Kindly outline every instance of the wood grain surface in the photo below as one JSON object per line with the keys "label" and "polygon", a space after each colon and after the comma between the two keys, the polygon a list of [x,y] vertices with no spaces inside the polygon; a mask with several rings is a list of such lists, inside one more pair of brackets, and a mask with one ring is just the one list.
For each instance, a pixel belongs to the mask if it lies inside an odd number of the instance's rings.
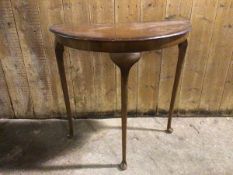
{"label": "wood grain surface", "polygon": [[[187,19],[191,21],[193,29],[189,36],[189,44],[175,107],[180,113],[188,115],[194,113],[233,115],[233,17],[233,0],[107,0],[43,0],[39,1],[29,0],[0,0],[0,7],[0,114],[0,118],[42,118],[65,117],[65,108],[54,53],[54,38],[49,29],[51,25],[63,23],[69,25],[92,24],[123,24],[135,22],[147,22],[168,19]],[[103,114],[118,114],[120,107],[120,76],[119,71],[110,60],[108,54],[82,51],[65,48],[65,64],[72,112],[75,117],[93,116]],[[129,81],[129,111],[134,114],[156,114],[156,112],[167,112],[171,95],[171,91],[177,57],[177,47],[142,53],[142,60],[132,68]]]}

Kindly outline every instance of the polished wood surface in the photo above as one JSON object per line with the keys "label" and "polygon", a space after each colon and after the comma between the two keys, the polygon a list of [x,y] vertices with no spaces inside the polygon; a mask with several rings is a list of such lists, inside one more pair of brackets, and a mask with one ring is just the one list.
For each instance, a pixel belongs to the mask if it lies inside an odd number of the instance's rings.
{"label": "polished wood surface", "polygon": [[171,134],[173,130],[171,126],[172,116],[176,99],[178,87],[187,47],[188,45],[187,36],[191,28],[190,22],[183,20],[178,21],[167,21],[143,23],[116,24],[100,25],[82,25],[78,26],[60,25],[51,26],[50,30],[55,34],[55,50],[60,76],[69,122],[69,136],[73,137],[73,126],[67,84],[65,74],[63,52],[65,46],[83,50],[105,52],[109,52],[112,61],[119,67],[121,74],[121,109],[122,131],[122,161],[119,167],[124,171],[127,167],[126,151],[127,141],[127,124],[128,102],[128,82],[130,70],[133,65],[138,62],[141,56],[141,52],[144,51],[159,49],[175,45],[178,45],[179,53],[171,99],[166,132]]}
{"label": "polished wood surface", "polygon": [[183,20],[166,20],[168,21],[152,22],[135,23],[123,24],[104,24],[82,25],[78,26],[62,24],[60,25],[53,25],[50,29],[56,36],[57,41],[69,47],[75,48],[81,50],[86,50],[102,52],[132,52],[145,51],[164,48],[177,44],[185,40],[187,33],[191,30],[191,26],[189,21]]}
{"label": "polished wood surface", "polygon": [[187,33],[191,30],[191,26],[189,21],[183,20],[164,20],[166,21],[153,22],[131,23],[109,24],[97,24],[83,25],[77,26],[64,24],[58,25],[54,25],[49,29],[56,34],[60,35],[64,37],[71,38],[79,40],[104,41],[128,41],[149,40],[161,38],[166,38],[183,34]]}

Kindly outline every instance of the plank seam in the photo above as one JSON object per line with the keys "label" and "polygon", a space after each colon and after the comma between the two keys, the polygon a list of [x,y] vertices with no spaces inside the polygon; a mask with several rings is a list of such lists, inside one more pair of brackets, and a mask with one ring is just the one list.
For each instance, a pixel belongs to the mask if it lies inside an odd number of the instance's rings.
{"label": "plank seam", "polygon": [[[155,111],[157,115],[159,112],[158,105],[159,107],[159,99],[160,87],[161,73],[162,69],[162,65],[164,53],[164,49],[161,49],[161,57],[160,66],[159,75],[159,79],[156,87],[158,88],[157,97],[157,103],[155,109],[156,107]],[[163,14],[164,13],[163,15],[165,19],[166,18],[167,10],[168,0],[165,0],[165,6]]]}
{"label": "plank seam", "polygon": [[[180,105],[180,103],[181,99],[180,101],[181,96],[182,88],[184,77],[185,76],[184,73],[185,68],[187,64],[187,61],[186,61],[188,57],[189,47],[187,47],[186,55],[185,57],[184,64],[182,70],[180,81],[180,88],[178,92],[178,97],[177,101],[178,99],[177,106],[177,112],[178,116],[180,113],[179,111],[180,107],[179,109]],[[192,0],[192,5],[191,10],[189,15],[189,19],[191,22],[191,19],[193,12],[194,1]],[[188,35],[188,44],[189,42],[190,32]]]}
{"label": "plank seam", "polygon": [[[93,77],[92,75],[93,80],[91,81],[94,83],[90,84],[93,86],[94,96],[95,100],[96,98],[94,105],[93,107],[92,105],[92,110],[94,107],[95,112],[97,110],[98,106],[97,100],[98,101],[97,97],[96,88],[95,89],[96,85],[95,80],[96,76],[95,69],[96,71],[94,57],[94,52],[89,52],[89,54],[87,55],[89,55],[91,59],[92,69]],[[88,23],[90,24],[94,23],[92,21],[91,11],[90,7],[91,9],[90,4],[91,6],[90,0],[87,0],[88,4],[87,2],[88,8],[87,6],[88,10],[88,21],[89,19]],[[92,104],[93,106],[93,103]]]}
{"label": "plank seam", "polygon": [[[114,79],[115,83],[115,91],[116,91],[115,95],[116,93],[115,98],[115,107],[114,112],[115,110],[115,116],[117,113],[117,108],[118,104],[117,99],[118,96],[117,91],[117,67],[114,63],[113,66],[114,64],[115,76],[115,81]],[[114,0],[114,24],[116,24],[116,0]]]}
{"label": "plank seam", "polygon": [[[137,93],[136,98],[136,116],[140,115],[139,114],[138,110],[139,108],[139,97],[138,99],[139,95],[139,84],[138,86],[139,80],[139,74],[140,66],[139,66],[140,64],[140,60],[144,59],[143,58],[143,54],[141,52],[141,57],[139,61],[137,64],[136,62],[137,70],[137,91],[136,95]],[[139,5],[140,9],[139,12],[140,10],[139,18],[139,20],[138,18],[139,22],[142,22],[143,21],[142,12],[142,0],[139,0],[140,7]]]}
{"label": "plank seam", "polygon": [[[49,89],[52,101],[52,105],[50,109],[51,110],[54,110],[54,108],[57,110],[59,111],[57,111],[56,112],[60,111],[59,110],[59,107],[60,106],[55,106],[54,103],[52,88],[52,84],[51,86],[52,80],[51,82],[52,75],[50,65],[48,59],[49,59],[47,54],[45,50],[44,43],[44,37],[43,32],[41,27],[40,14],[41,13],[40,10],[38,3],[38,1],[36,1],[37,8],[38,12],[39,20],[39,24],[38,22],[39,27],[40,31],[39,29],[41,36],[41,42],[44,58],[45,56],[46,67],[45,67],[48,71],[48,75],[47,77],[49,81]],[[52,114],[50,110],[50,114],[48,115],[54,114],[52,111]]]}

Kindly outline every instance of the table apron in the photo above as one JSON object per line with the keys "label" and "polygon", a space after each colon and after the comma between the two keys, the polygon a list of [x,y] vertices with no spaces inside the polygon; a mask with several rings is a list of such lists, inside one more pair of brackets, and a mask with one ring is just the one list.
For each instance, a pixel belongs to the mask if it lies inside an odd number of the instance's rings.
{"label": "table apron", "polygon": [[185,34],[166,38],[153,39],[147,40],[127,41],[104,41],[80,40],[72,38],[65,37],[57,34],[56,37],[56,41],[65,46],[68,47],[80,50],[91,51],[97,52],[118,53],[142,52],[145,51],[157,50],[173,46],[183,42],[187,39],[188,35],[186,32]]}

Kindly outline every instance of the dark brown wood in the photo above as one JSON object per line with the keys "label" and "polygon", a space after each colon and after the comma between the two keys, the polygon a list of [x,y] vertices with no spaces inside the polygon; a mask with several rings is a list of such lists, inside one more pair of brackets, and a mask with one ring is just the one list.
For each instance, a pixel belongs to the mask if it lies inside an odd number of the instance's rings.
{"label": "dark brown wood", "polygon": [[120,53],[121,52],[139,52],[152,50],[164,48],[179,44],[184,41],[187,37],[187,33],[191,30],[191,26],[189,21],[183,20],[179,20],[175,21],[171,21],[151,22],[140,23],[118,24],[103,24],[75,26],[69,25],[54,25],[49,29],[55,34],[58,41],[69,47],[84,50],[102,52]]}
{"label": "dark brown wood", "polygon": [[69,138],[73,137],[73,124],[71,110],[69,98],[67,82],[65,73],[64,64],[63,54],[64,52],[64,47],[63,45],[59,43],[55,40],[55,51],[57,63],[60,77],[62,87],[64,98],[65,103],[67,112],[68,119],[69,125],[69,132],[68,136]]}
{"label": "dark brown wood", "polygon": [[124,170],[127,168],[126,153],[127,137],[127,114],[128,94],[128,80],[129,72],[131,68],[140,58],[141,54],[139,53],[111,53],[110,56],[113,62],[120,68],[121,74],[121,108],[122,128],[122,156],[123,158],[121,163],[120,166],[121,169]]}
{"label": "dark brown wood", "polygon": [[171,100],[170,105],[168,118],[167,129],[167,133],[172,133],[173,131],[173,129],[171,127],[172,115],[173,115],[175,100],[176,100],[178,85],[179,85],[180,77],[183,65],[185,58],[185,56],[188,44],[187,40],[186,40],[178,45],[179,53],[176,69],[175,79],[174,82],[173,87]]}
{"label": "dark brown wood", "polygon": [[49,29],[56,34],[69,38],[73,38],[77,40],[101,41],[127,41],[150,40],[167,37],[171,37],[176,35],[180,35],[186,33],[190,30],[190,22],[186,20],[164,20],[166,21],[150,22],[133,23],[103,24],[90,24],[82,25],[78,26],[65,24],[59,25],[54,25]]}
{"label": "dark brown wood", "polygon": [[174,20],[172,21],[165,21],[141,23],[119,24],[103,24],[75,26],[69,25],[54,25],[49,29],[56,35],[56,42],[55,46],[56,54],[62,85],[69,121],[70,131],[70,136],[73,136],[73,129],[68,90],[65,76],[63,56],[64,46],[65,46],[82,50],[104,52],[110,53],[111,59],[121,70],[121,106],[122,128],[122,161],[119,167],[124,170],[127,168],[126,154],[127,122],[128,87],[128,80],[130,69],[139,59],[142,51],[154,50],[169,47],[177,44],[179,48],[179,56],[177,64],[176,72],[169,112],[167,128],[168,133],[172,133],[171,123],[172,117],[181,71],[185,56],[187,45],[187,36],[191,28],[190,22],[185,20]]}

